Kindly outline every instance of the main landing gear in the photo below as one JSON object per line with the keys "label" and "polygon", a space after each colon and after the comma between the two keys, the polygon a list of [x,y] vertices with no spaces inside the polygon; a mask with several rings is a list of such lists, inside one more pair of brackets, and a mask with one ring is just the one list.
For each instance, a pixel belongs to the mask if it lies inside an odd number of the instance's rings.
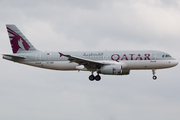
{"label": "main landing gear", "polygon": [[157,76],[155,76],[155,69],[152,70],[153,77],[152,77],[155,81],[157,78]]}
{"label": "main landing gear", "polygon": [[92,81],[97,80],[95,81],[100,81],[101,79],[100,75],[98,73],[95,77],[93,74],[93,71],[92,73],[89,77],[89,80]]}

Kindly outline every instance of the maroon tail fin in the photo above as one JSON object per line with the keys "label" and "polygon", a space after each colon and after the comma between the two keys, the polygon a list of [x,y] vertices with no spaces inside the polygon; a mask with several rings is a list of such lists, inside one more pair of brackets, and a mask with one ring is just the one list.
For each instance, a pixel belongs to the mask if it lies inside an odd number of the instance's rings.
{"label": "maroon tail fin", "polygon": [[26,52],[34,50],[36,50],[34,47],[28,40],[15,25],[6,25],[10,41],[13,53],[16,54],[14,53]]}

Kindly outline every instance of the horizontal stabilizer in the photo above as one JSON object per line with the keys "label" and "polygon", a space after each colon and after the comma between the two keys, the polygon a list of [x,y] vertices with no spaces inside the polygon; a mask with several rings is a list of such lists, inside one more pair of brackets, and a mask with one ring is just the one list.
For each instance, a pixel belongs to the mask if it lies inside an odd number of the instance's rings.
{"label": "horizontal stabilizer", "polygon": [[19,56],[16,54],[17,55],[13,54],[3,54],[3,57],[6,56],[18,59],[26,59],[26,57],[24,56]]}

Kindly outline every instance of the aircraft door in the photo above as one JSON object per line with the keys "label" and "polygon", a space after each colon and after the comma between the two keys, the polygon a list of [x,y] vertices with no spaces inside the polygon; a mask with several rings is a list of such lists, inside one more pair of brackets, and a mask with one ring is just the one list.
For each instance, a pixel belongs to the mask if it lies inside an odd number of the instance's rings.
{"label": "aircraft door", "polygon": [[37,65],[41,65],[41,55],[42,54],[38,53],[36,55],[36,63]]}
{"label": "aircraft door", "polygon": [[152,52],[151,55],[151,62],[156,62],[156,52]]}

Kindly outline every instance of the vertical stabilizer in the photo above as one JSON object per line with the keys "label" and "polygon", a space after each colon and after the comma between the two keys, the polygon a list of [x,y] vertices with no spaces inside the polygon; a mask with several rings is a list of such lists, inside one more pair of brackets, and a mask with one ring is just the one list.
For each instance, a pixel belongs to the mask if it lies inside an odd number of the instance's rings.
{"label": "vertical stabilizer", "polygon": [[32,51],[36,51],[35,47],[29,42],[29,41],[22,33],[15,25],[8,25],[10,24],[6,25],[6,26],[8,33],[12,49],[12,50],[14,54],[17,53],[28,52]]}

